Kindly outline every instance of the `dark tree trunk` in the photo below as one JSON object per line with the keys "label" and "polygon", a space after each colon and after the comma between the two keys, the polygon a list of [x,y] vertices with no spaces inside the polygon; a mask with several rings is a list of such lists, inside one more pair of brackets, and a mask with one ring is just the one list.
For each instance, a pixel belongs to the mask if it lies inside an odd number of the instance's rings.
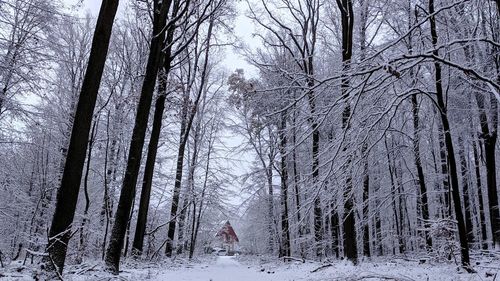
{"label": "dark tree trunk", "polygon": [[[370,181],[369,166],[368,143],[365,141],[362,146],[361,156],[364,157],[363,178],[363,207],[362,211],[363,215],[363,253],[365,257],[371,257],[370,246],[370,230],[369,217]],[[360,11],[359,18],[359,22],[360,57],[360,61],[363,62],[366,57],[366,36],[369,8],[369,1],[361,0],[359,2]]]}
{"label": "dark tree trunk", "polygon": [[268,239],[268,253],[273,254],[274,252],[274,225],[275,227],[274,220],[275,222],[274,215],[274,197],[273,176],[274,156],[274,152],[269,152],[269,162],[267,166],[266,177],[267,175],[268,195],[267,199],[268,211],[267,225]]}
{"label": "dark tree trunk", "polygon": [[[496,173],[496,145],[498,136],[497,132],[499,123],[499,113],[498,100],[491,91],[488,95],[490,99],[489,120],[482,114],[486,115],[484,105],[479,107],[480,111],[480,121],[485,155],[487,183],[487,191],[490,214],[490,219],[493,241],[493,246],[496,251],[500,251],[500,211],[498,203],[498,191]],[[500,85],[500,57],[498,53],[500,49],[498,46],[491,46],[491,49],[487,51],[489,54],[489,63],[486,64],[487,66],[486,72],[495,72],[496,76],[495,82]],[[499,21],[496,20],[492,27],[493,37],[498,41],[500,34]],[[481,10],[481,21],[483,34],[489,34],[486,25],[486,16],[484,10]],[[497,19],[500,13],[500,1],[496,0],[497,4],[497,12],[496,10]],[[476,97],[479,106],[480,104],[482,99],[477,99],[482,94],[477,92]],[[499,91],[498,86],[495,91]]]}
{"label": "dark tree trunk", "polygon": [[139,256],[142,254],[148,213],[154,169],[160,134],[161,130],[161,126],[164,108],[165,108],[166,82],[167,77],[161,77],[159,84],[159,95],[156,101],[153,122],[147,156],[144,170],[139,209],[133,243],[132,254]]}
{"label": "dark tree trunk", "polygon": [[[444,132],[444,136],[449,167],[449,174],[451,182],[451,192],[453,199],[455,215],[458,225],[458,229],[461,251],[461,259],[462,265],[467,271],[471,272],[473,271],[470,265],[469,250],[466,228],[462,211],[459,189],[458,177],[455,157],[454,152],[454,148],[451,135],[451,130],[448,119],[447,112],[447,108],[444,101],[445,100],[443,90],[442,83],[441,66],[438,62],[434,62],[436,94],[436,98]],[[434,6],[434,0],[429,0],[428,4],[429,8],[429,12],[432,16],[429,17],[432,40],[432,43],[434,47],[438,44],[438,39],[436,23]],[[439,52],[436,48],[432,54],[439,57]]]}
{"label": "dark tree trunk", "polygon": [[429,233],[430,226],[429,215],[428,197],[427,190],[424,173],[421,161],[420,152],[420,125],[419,110],[417,98],[417,94],[413,94],[411,98],[413,118],[413,149],[415,161],[415,165],[417,169],[417,172],[421,206],[420,207],[423,222],[424,230],[424,235],[426,243],[427,250],[432,250],[432,238]]}
{"label": "dark tree trunk", "polygon": [[339,242],[340,244],[339,233],[339,216],[336,210],[334,203],[332,202],[331,206],[331,210],[330,219],[331,220],[330,224],[330,228],[332,240],[332,246],[333,254],[334,252],[336,258],[339,258],[340,254],[340,247]]}
{"label": "dark tree trunk", "polygon": [[462,137],[460,135],[458,138],[459,151],[460,165],[461,174],[462,178],[463,197],[465,216],[465,223],[467,234],[467,238],[470,245],[474,242],[474,236],[472,218],[470,205],[469,182],[469,170],[467,164],[467,159],[465,154],[465,150]]}
{"label": "dark tree trunk", "polygon": [[134,195],[133,195],[131,211],[129,217],[127,224],[126,234],[125,239],[125,244],[123,252],[123,257],[127,257],[128,252],[129,248],[130,236],[130,230],[132,219],[134,213],[135,203],[135,195],[136,193],[134,189]]}
{"label": "dark tree trunk", "polygon": [[[354,19],[353,4],[351,0],[336,0],[341,13],[342,33],[342,58],[343,66],[341,84],[342,97],[344,101],[344,109],[342,115],[342,129],[347,132],[349,129],[349,120],[351,112],[349,97],[349,79],[348,74],[350,66],[352,55],[353,33]],[[344,237],[344,252],[347,258],[356,265],[358,263],[357,242],[354,202],[352,176],[347,172],[351,163],[351,156],[348,156],[344,169],[347,178],[346,180],[344,192],[344,218],[343,223]],[[347,147],[344,147],[344,152],[347,152]]]}
{"label": "dark tree trunk", "polygon": [[443,183],[442,188],[441,195],[443,199],[444,208],[443,209],[443,217],[451,217],[452,215],[451,209],[451,205],[449,177],[448,165],[447,160],[447,153],[445,143],[445,139],[443,129],[444,131],[442,124],[438,123],[439,156],[441,167],[441,174]]}
{"label": "dark tree trunk", "polygon": [[[488,118],[485,108],[485,93],[476,92],[475,95],[476,102],[479,109],[479,117],[481,132],[479,138],[483,140],[483,145],[484,149],[487,178],[487,192],[489,204],[490,216],[490,223],[492,228],[493,244],[498,244],[500,247],[500,215],[498,207],[498,194],[496,180],[496,171],[495,148],[497,136],[498,118],[498,102],[494,95],[490,93],[490,118]],[[462,43],[463,50],[468,63],[474,63],[476,54],[474,45],[470,45]],[[480,210],[482,239],[483,247],[487,247],[487,243],[483,243],[486,239],[486,227],[484,217],[484,206],[482,201],[482,197],[479,198]],[[478,160],[476,165],[476,175],[478,186],[478,194],[482,195],[480,181],[481,183]],[[497,55],[491,65],[496,65],[497,75],[497,81],[500,81],[500,77],[498,73],[499,61]],[[466,28],[461,30],[461,35],[464,37],[470,36],[471,31]],[[485,17],[484,13],[482,13],[482,20],[481,20],[483,32],[486,34]],[[463,10],[459,9],[457,12],[461,17],[466,17]],[[489,71],[494,70],[487,63],[484,70]],[[474,147],[475,159],[477,159],[477,148]],[[471,127],[474,131],[472,119],[470,120]],[[452,23],[457,24],[454,17]],[[476,146],[474,138],[472,146]]]}
{"label": "dark tree trunk", "polygon": [[487,236],[486,220],[485,216],[482,189],[482,185],[480,167],[480,162],[477,143],[476,142],[474,134],[472,137],[473,138],[472,143],[474,158],[475,173],[476,179],[476,184],[479,207],[479,221],[481,237],[481,247],[484,251],[488,249]]}
{"label": "dark tree trunk", "polygon": [[280,257],[291,255],[289,223],[288,212],[288,181],[287,152],[286,119],[286,111],[283,111],[281,115],[280,140],[281,167],[281,223],[282,229],[281,248]]}
{"label": "dark tree trunk", "polygon": [[294,186],[295,200],[297,220],[297,228],[299,244],[299,250],[302,258],[306,257],[305,256],[302,239],[303,232],[302,231],[301,212],[300,187],[299,189],[300,176],[298,172],[297,163],[297,156],[296,125],[296,109],[294,106],[293,121],[293,129],[292,127],[293,133],[292,137],[293,145],[293,159],[292,159]]}
{"label": "dark tree trunk", "polygon": [[490,133],[490,135],[484,137],[483,141],[486,166],[488,199],[490,214],[490,220],[492,232],[493,241],[493,245],[495,249],[500,249],[500,212],[498,206],[498,193],[496,179],[496,158],[495,154],[496,150],[496,142],[497,136],[496,131]]}
{"label": "dark tree trunk", "polygon": [[369,168],[368,164],[369,160],[367,154],[368,144],[364,142],[362,150],[362,157],[365,157],[364,161],[363,190],[363,252],[364,256],[369,257],[371,256],[370,247],[370,241],[369,220],[369,201],[370,193],[369,195],[370,187],[370,183]]}
{"label": "dark tree trunk", "polygon": [[[401,206],[396,204],[397,199],[402,195],[395,192],[398,188],[395,178],[395,165],[394,161],[391,156],[391,151],[395,151],[391,145],[390,149],[385,137],[384,141],[386,149],[387,160],[388,164],[388,169],[390,177],[391,189],[391,203],[393,211],[394,221],[394,225],[398,242],[397,241],[398,246],[398,250],[400,254],[404,253],[404,246],[402,234],[401,217],[402,215]],[[396,248],[393,248],[393,254],[396,254]]]}
{"label": "dark tree trunk", "polygon": [[[382,233],[381,222],[380,211],[377,211],[377,213],[375,217],[375,233],[376,239],[374,239],[374,246],[377,250],[378,256],[382,256],[384,254],[382,240]],[[379,201],[380,203],[380,200],[376,200]]]}
{"label": "dark tree trunk", "polygon": [[55,210],[51,226],[49,232],[49,239],[47,248],[48,258],[45,262],[48,266],[48,270],[56,271],[61,274],[64,266],[68,243],[71,235],[71,227],[74,217],[86,154],[91,123],[101,79],[108,50],[113,23],[119,0],[103,0],[97,21],[87,67],[82,85],[74,120],[70,141],[60,187],[58,191]]}
{"label": "dark tree trunk", "polygon": [[170,8],[171,0],[167,0],[160,5],[156,0],[154,6],[155,12],[150,50],[139,101],[130,145],[126,169],[117,210],[115,214],[114,222],[105,258],[106,266],[111,273],[118,274],[120,258],[125,236],[130,213],[135,192],[135,188],[139,171],[148,119],[154,90],[161,59],[161,52],[165,35],[163,28],[166,22],[168,11]]}
{"label": "dark tree trunk", "polygon": [[[314,234],[316,246],[316,256],[321,258],[323,250],[321,245],[323,238],[322,211],[320,198],[317,194],[314,200],[314,212],[313,210],[314,218],[313,224],[314,226]],[[312,172],[313,184],[314,188],[321,188],[318,186],[319,170],[319,140],[320,142],[319,124],[314,120],[312,126]],[[315,100],[314,93],[310,91],[309,96],[309,102],[311,109],[312,120],[316,119],[315,118]],[[314,84],[311,81],[309,84],[311,86]]]}
{"label": "dark tree trunk", "polygon": [[[163,59],[163,68],[158,77],[159,82],[158,95],[156,102],[150,139],[148,146],[148,151],[144,171],[138,215],[131,254],[140,256],[143,250],[144,238],[147,222],[153,177],[159,140],[161,131],[163,115],[167,93],[167,80],[170,72],[172,60],[172,43],[174,36],[175,28],[175,24],[169,26],[166,32],[166,39],[165,44],[166,48]],[[172,14],[172,18],[176,18],[178,11],[178,2],[175,2]]]}
{"label": "dark tree trunk", "polygon": [[[316,110],[316,94],[312,89],[307,94],[308,102],[310,109],[310,120],[312,132],[312,163],[311,167],[312,173],[312,182],[313,188],[317,189],[321,188],[319,185],[319,159],[320,137],[318,118]],[[323,255],[323,248],[322,244],[323,240],[323,211],[321,207],[321,200],[319,196],[315,195],[313,206],[313,225],[315,241],[315,254],[320,260]],[[303,60],[304,62],[303,69],[309,78],[307,80],[307,85],[309,89],[313,88],[315,84],[314,78],[314,53],[307,53]],[[315,43],[315,35],[313,40]],[[313,30],[314,35],[316,30]]]}
{"label": "dark tree trunk", "polygon": [[[498,196],[496,178],[496,155],[495,157],[496,147],[497,133],[496,129],[498,125],[498,109],[496,105],[497,103],[493,97],[491,100],[492,113],[491,118],[492,127],[489,123],[485,108],[484,93],[476,93],[476,101],[479,108],[479,116],[481,131],[480,137],[482,140],[485,158],[487,192],[490,215],[490,221],[492,232],[493,242],[493,246],[500,244],[500,215],[498,207]],[[497,110],[493,110],[494,107]]]}
{"label": "dark tree trunk", "polygon": [[186,214],[190,204],[190,196],[187,191],[185,195],[184,196],[182,203],[182,207],[178,217],[179,221],[178,222],[178,234],[177,241],[178,239],[176,254],[179,255],[183,253],[186,244],[184,238],[185,234]]}

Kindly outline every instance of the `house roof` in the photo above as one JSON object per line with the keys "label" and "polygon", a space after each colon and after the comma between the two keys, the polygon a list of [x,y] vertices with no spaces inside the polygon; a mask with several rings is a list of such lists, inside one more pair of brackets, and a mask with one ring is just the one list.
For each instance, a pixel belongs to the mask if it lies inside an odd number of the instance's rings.
{"label": "house roof", "polygon": [[234,241],[239,242],[239,240],[234,230],[229,221],[226,221],[226,222],[221,229],[217,232],[216,237],[220,237],[224,235],[222,234],[226,234],[229,238],[230,236]]}

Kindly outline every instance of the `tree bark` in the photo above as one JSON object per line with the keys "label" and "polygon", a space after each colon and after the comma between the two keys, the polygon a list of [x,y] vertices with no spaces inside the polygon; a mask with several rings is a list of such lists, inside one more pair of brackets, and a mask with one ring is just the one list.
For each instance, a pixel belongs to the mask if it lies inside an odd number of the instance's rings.
{"label": "tree bark", "polygon": [[47,248],[48,256],[44,261],[48,266],[48,270],[56,271],[60,274],[62,273],[64,266],[68,243],[71,236],[71,226],[73,222],[80,186],[85,159],[92,117],[108,50],[114,20],[118,5],[119,0],[103,0],[97,21],[87,67],[78,102],[65,164],[60,187],[58,191],[55,210],[49,233],[49,239]]}
{"label": "tree bark", "polygon": [[421,161],[420,150],[420,125],[419,110],[417,98],[417,94],[413,94],[411,98],[413,118],[413,149],[415,165],[417,169],[419,192],[421,204],[420,208],[423,222],[424,230],[424,235],[426,243],[427,250],[432,250],[432,238],[429,233],[430,228],[428,198],[427,189],[425,181],[425,177]]}
{"label": "tree bark", "polygon": [[[139,208],[132,249],[132,254],[140,256],[143,250],[144,238],[146,228],[153,177],[158,147],[162,125],[163,115],[167,93],[167,82],[173,60],[172,55],[172,46],[176,24],[171,24],[166,31],[166,39],[164,44],[166,48],[163,58],[163,68],[158,78],[159,82],[158,92],[158,96],[155,103],[155,107],[150,139],[148,146],[148,151],[144,171]],[[179,10],[179,2],[175,0],[171,18],[176,18]]]}
{"label": "tree bark", "polygon": [[159,95],[156,101],[150,140],[148,146],[148,151],[144,171],[140,199],[139,208],[133,243],[132,255],[139,256],[142,254],[149,207],[154,168],[160,135],[164,108],[165,108],[166,82],[167,77],[160,77],[159,88],[158,86]]}
{"label": "tree bark", "polygon": [[[349,79],[348,74],[352,57],[353,32],[354,20],[353,4],[351,0],[336,0],[341,13],[342,37],[342,60],[343,64],[341,84],[342,99],[344,100],[344,109],[342,115],[342,130],[349,131],[349,119],[351,114],[351,110],[349,102]],[[351,156],[347,155],[347,160],[344,169],[347,178],[346,179],[344,191],[344,218],[343,223],[344,237],[344,252],[347,258],[356,265],[358,263],[357,242],[354,202],[352,176],[347,173],[351,162]],[[345,145],[343,151],[348,151]]]}
{"label": "tree bark", "polygon": [[269,162],[267,166],[267,170],[266,174],[267,178],[268,193],[267,197],[268,213],[267,223],[268,241],[268,252],[272,254],[274,251],[274,225],[275,227],[274,220],[275,222],[274,213],[274,197],[273,176],[274,156],[274,152],[269,152]]}
{"label": "tree bark", "polygon": [[482,189],[482,184],[480,168],[480,162],[478,150],[478,146],[475,139],[474,134],[472,137],[472,145],[474,157],[474,161],[476,181],[477,194],[478,198],[479,208],[479,221],[481,237],[481,248],[484,250],[488,250],[486,220],[485,216]]}
{"label": "tree bark", "polygon": [[368,144],[364,142],[362,150],[362,157],[365,157],[364,161],[363,174],[363,207],[362,211],[363,215],[363,252],[364,256],[369,257],[371,256],[370,245],[369,217],[369,209],[370,187],[370,179],[368,161],[369,163],[368,156],[370,155],[365,155],[367,152]]}
{"label": "tree bark", "polygon": [[444,129],[442,124],[438,123],[438,131],[439,157],[441,166],[441,170],[442,182],[443,182],[441,194],[443,201],[444,206],[443,210],[443,217],[452,217],[451,205],[450,188],[449,177],[450,177],[448,169],[447,156],[447,151],[445,143]]}
{"label": "tree bark", "polygon": [[287,256],[291,255],[289,223],[288,212],[288,179],[287,150],[286,122],[287,116],[285,109],[281,114],[280,139],[281,168],[281,224],[282,230],[281,245],[280,249],[281,249],[280,257]]}
{"label": "tree bark", "polygon": [[465,150],[462,137],[460,135],[458,138],[459,151],[460,167],[462,179],[463,197],[465,217],[465,224],[467,235],[468,242],[471,244],[475,241],[474,236],[472,218],[470,205],[469,182],[469,171],[467,163],[467,159],[465,154]]}
{"label": "tree bark", "polygon": [[[395,178],[396,177],[395,173],[395,165],[394,161],[391,156],[391,151],[394,150],[392,144],[390,148],[387,142],[387,136],[384,140],[386,150],[388,169],[390,177],[391,188],[390,192],[391,198],[391,203],[393,212],[394,220],[394,225],[396,233],[397,242],[396,242],[399,253],[400,254],[404,253],[404,244],[403,240],[401,219],[402,215],[401,205],[396,205],[397,199],[401,196],[400,192],[396,193],[397,188],[398,190],[397,184]],[[396,246],[393,249],[393,254],[396,255]]]}
{"label": "tree bark", "polygon": [[162,48],[165,35],[163,28],[166,23],[167,16],[172,0],[167,0],[160,5],[156,0],[154,7],[155,11],[154,15],[152,36],[147,64],[136,115],[134,127],[130,144],[127,165],[121,191],[117,210],[115,216],[109,244],[106,253],[105,261],[107,269],[114,274],[118,274],[120,258],[125,236],[130,213],[135,192],[135,188],[139,171],[147,124],[152,101],[153,93],[162,56]]}
{"label": "tree bark", "polygon": [[[486,173],[486,179],[488,202],[489,203],[488,207],[490,214],[490,223],[492,231],[493,243],[493,247],[500,246],[500,215],[498,205],[498,195],[496,179],[496,143],[497,139],[498,113],[497,102],[495,98],[491,98],[491,119],[486,114],[484,97],[483,93],[475,93],[476,101],[479,108],[479,116],[481,131],[480,137],[482,140],[484,150]],[[488,119],[490,119],[492,124],[490,129],[490,123]]]}
{"label": "tree bark", "polygon": [[299,184],[300,180],[300,177],[297,166],[297,151],[296,128],[296,109],[294,105],[293,122],[293,129],[292,127],[293,133],[292,137],[293,145],[293,160],[292,158],[293,171],[294,187],[295,201],[297,220],[297,226],[299,249],[300,255],[304,258],[305,256],[302,239],[303,232],[302,227],[301,209],[300,190]]}
{"label": "tree bark", "polygon": [[[453,144],[451,134],[451,130],[448,119],[447,110],[444,100],[444,96],[442,84],[441,66],[436,60],[434,63],[435,76],[436,98],[444,132],[444,137],[449,167],[449,174],[451,182],[451,192],[453,199],[455,213],[458,226],[458,230],[461,250],[461,262],[463,267],[469,272],[474,272],[470,265],[469,250],[466,228],[462,211],[459,189],[457,170]],[[428,3],[430,17],[429,18],[432,40],[432,44],[435,48],[438,43],[438,39],[436,23],[434,6],[434,0],[429,0]],[[439,57],[439,52],[436,48],[432,54]]]}

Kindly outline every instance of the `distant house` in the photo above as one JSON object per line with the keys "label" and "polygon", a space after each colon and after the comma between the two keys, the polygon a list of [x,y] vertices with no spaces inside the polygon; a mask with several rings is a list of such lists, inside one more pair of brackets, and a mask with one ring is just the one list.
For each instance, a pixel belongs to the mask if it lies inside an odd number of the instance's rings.
{"label": "distant house", "polygon": [[229,221],[227,221],[220,230],[219,230],[215,236],[218,240],[220,244],[220,247],[225,249],[229,253],[235,252],[235,248],[239,242],[239,240],[234,230]]}

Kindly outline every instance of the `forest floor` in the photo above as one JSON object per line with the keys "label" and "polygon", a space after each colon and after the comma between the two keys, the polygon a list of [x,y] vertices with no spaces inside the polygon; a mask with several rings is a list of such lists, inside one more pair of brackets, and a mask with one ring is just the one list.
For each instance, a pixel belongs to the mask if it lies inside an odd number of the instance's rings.
{"label": "forest floor", "polygon": [[[103,271],[101,262],[87,263],[76,266],[68,266],[64,276],[64,280],[82,281],[87,280],[130,280],[135,281],[146,280],[161,281],[159,280],[176,281],[300,281],[327,281],[384,280],[407,281],[426,280],[431,281],[500,280],[500,261],[492,259],[485,259],[475,266],[477,273],[469,274],[455,265],[450,263],[433,264],[428,262],[421,264],[417,261],[398,259],[389,259],[373,261],[365,261],[356,267],[344,261],[338,261],[331,263],[324,263],[309,261],[303,262],[299,261],[285,262],[266,257],[248,256],[229,257],[225,256],[206,256],[202,258],[190,261],[178,258],[171,261],[153,262],[124,262],[120,276],[114,276]],[[5,268],[0,268],[0,280],[44,280],[39,271],[29,266],[22,267],[13,263]],[[38,275],[39,279],[33,277]]]}

